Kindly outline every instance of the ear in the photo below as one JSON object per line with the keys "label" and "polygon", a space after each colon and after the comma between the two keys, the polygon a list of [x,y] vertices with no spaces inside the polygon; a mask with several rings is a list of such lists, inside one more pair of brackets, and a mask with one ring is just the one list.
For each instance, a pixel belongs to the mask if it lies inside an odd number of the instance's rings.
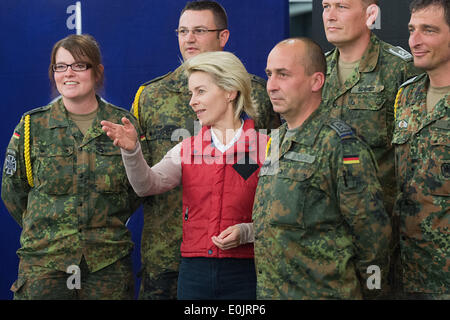
{"label": "ear", "polygon": [[325,80],[325,76],[324,73],[320,72],[315,72],[312,77],[311,90],[313,92],[319,92],[322,88],[324,84]]}
{"label": "ear", "polygon": [[371,5],[370,4],[366,10],[366,26],[370,29],[375,22],[378,16],[380,10],[378,6],[374,4]]}
{"label": "ear", "polygon": [[236,99],[237,97],[237,95],[238,91],[236,90],[232,90],[234,91],[227,91],[227,98],[229,102],[230,102]]}
{"label": "ear", "polygon": [[226,30],[222,30],[219,35],[220,47],[223,49],[225,46],[229,38],[230,33],[228,29],[224,29]]}

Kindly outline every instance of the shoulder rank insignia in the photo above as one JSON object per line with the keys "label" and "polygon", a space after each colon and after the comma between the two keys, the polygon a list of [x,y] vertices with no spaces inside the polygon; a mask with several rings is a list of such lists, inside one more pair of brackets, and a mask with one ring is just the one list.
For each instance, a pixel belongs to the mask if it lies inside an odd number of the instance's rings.
{"label": "shoulder rank insignia", "polygon": [[415,76],[411,78],[406,81],[400,85],[400,89],[401,88],[405,87],[414,82],[419,79],[417,78],[420,76]]}
{"label": "shoulder rank insignia", "polygon": [[404,60],[408,61],[412,59],[413,58],[411,54],[400,46],[395,46],[397,47],[392,47],[387,50],[394,55],[399,57]]}
{"label": "shoulder rank insignia", "polygon": [[353,135],[353,132],[351,127],[343,121],[339,119],[330,119],[329,123],[328,124],[339,136],[341,139],[345,137]]}

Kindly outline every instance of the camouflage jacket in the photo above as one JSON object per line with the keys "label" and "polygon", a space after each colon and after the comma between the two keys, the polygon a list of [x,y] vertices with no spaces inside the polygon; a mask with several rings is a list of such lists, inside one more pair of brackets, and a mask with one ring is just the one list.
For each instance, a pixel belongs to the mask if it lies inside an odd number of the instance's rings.
{"label": "camouflage jacket", "polygon": [[412,56],[406,51],[398,47],[393,46],[382,41],[372,34],[369,45],[360,61],[359,65],[342,86],[338,76],[338,65],[339,51],[335,49],[327,55],[327,77],[323,92],[323,98],[334,105],[330,115],[343,120],[355,130],[357,135],[361,137],[371,148],[375,155],[379,168],[380,179],[385,195],[385,203],[387,211],[391,213],[395,195],[394,164],[394,153],[391,143],[394,119],[394,105],[396,94],[400,85],[413,76],[417,74],[412,62]]}
{"label": "camouflage jacket", "polygon": [[395,130],[393,140],[396,157],[396,174],[399,190],[394,213],[400,217],[400,244],[404,291],[409,292],[436,293],[438,294],[450,293],[450,141],[450,93],[438,102],[432,113],[427,113],[426,102],[427,89],[429,82],[428,77],[424,74],[408,82],[400,89],[396,113]]}
{"label": "camouflage jacket", "polygon": [[[184,74],[183,68],[179,67],[174,71],[151,81],[143,85],[138,92],[131,112],[138,116],[139,123],[145,134],[145,141],[141,142],[144,151],[147,145],[149,154],[146,159],[149,165],[155,164],[161,160],[167,152],[183,138],[193,136],[201,128],[192,109],[189,105],[190,97],[187,83],[187,78]],[[144,268],[151,276],[167,271],[178,271],[182,233],[182,194],[180,186],[164,194],[147,197],[144,204],[144,225],[142,234],[141,253]],[[255,129],[266,128],[277,128],[280,124],[279,117],[273,110],[270,100],[266,92],[264,80],[252,75],[252,97],[256,103],[260,118],[255,121]],[[139,108],[136,113],[136,104]]]}
{"label": "camouflage jacket", "polygon": [[79,265],[83,254],[90,270],[94,272],[107,266],[130,253],[133,247],[130,233],[124,224],[141,203],[128,181],[119,150],[101,129],[100,120],[107,120],[118,123],[123,116],[135,121],[129,112],[104,102],[97,97],[99,107],[96,119],[84,137],[76,125],[68,116],[61,99],[46,106],[31,111],[24,114],[30,116],[30,146],[29,151],[34,187],[30,187],[27,178],[25,163],[24,132],[24,118],[20,121],[15,130],[7,149],[2,181],[2,198],[10,213],[22,228],[20,240],[22,246],[17,252],[21,260],[21,269],[33,265],[43,266],[65,272],[69,265]]}
{"label": "camouflage jacket", "polygon": [[[255,257],[257,273],[257,299],[360,299],[364,293],[373,296],[366,285],[369,275],[368,266],[375,265],[381,269],[381,281],[385,282],[387,271],[389,245],[391,232],[390,221],[383,204],[381,188],[377,176],[375,160],[370,150],[351,130],[343,121],[329,118],[329,110],[322,104],[302,125],[293,137],[289,138],[279,146],[274,131],[271,135],[270,148],[260,174],[253,211],[255,234]],[[286,131],[286,123],[279,129],[279,141],[283,141]]]}

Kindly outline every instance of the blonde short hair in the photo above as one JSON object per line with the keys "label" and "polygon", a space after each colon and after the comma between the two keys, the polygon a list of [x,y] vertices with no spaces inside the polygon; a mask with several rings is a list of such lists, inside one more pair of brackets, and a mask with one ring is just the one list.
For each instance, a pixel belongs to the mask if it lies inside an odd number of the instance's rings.
{"label": "blonde short hair", "polygon": [[232,53],[224,51],[216,51],[212,52],[207,52],[199,54],[187,60],[183,65],[186,76],[188,77],[194,72],[199,71],[208,73],[215,81],[215,84],[226,91],[237,91],[238,93],[234,103],[234,109],[235,117],[239,118],[243,110],[249,117],[256,120],[257,113],[251,98],[251,78],[241,61]]}

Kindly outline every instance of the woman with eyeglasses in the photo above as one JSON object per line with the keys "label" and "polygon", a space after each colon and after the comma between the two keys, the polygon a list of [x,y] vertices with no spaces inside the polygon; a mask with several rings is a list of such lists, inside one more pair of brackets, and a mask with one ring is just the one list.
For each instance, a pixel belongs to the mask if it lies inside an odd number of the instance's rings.
{"label": "woman with eyeglasses", "polygon": [[264,160],[267,137],[255,131],[253,121],[249,117],[255,117],[255,110],[250,97],[251,84],[247,71],[238,58],[229,52],[218,51],[202,53],[187,60],[183,66],[188,78],[188,85],[191,96],[190,104],[202,127],[196,136],[186,138],[167,153],[161,161],[150,168],[144,159],[136,130],[127,118],[122,119],[123,125],[102,121],[103,129],[121,150],[128,177],[136,193],[141,196],[146,196],[163,193],[181,184],[183,188],[183,210],[180,214],[180,221],[183,225],[183,236],[177,294],[179,299],[256,299],[256,278],[254,262],[252,227],[252,207],[260,168]]}
{"label": "woman with eyeglasses", "polygon": [[103,101],[96,93],[102,86],[104,73],[99,46],[94,38],[88,35],[71,35],[55,43],[52,51],[49,72],[50,81],[61,96],[48,105],[26,112],[15,129],[7,149],[2,182],[2,198],[11,215],[22,228],[20,241],[21,247],[17,252],[20,259],[18,277],[11,289],[14,293],[14,299],[133,299],[134,293],[131,253],[133,246],[130,233],[124,224],[141,203],[127,179],[120,152],[101,129],[100,121],[104,119],[116,122],[125,117],[135,124],[133,117],[127,111]]}

